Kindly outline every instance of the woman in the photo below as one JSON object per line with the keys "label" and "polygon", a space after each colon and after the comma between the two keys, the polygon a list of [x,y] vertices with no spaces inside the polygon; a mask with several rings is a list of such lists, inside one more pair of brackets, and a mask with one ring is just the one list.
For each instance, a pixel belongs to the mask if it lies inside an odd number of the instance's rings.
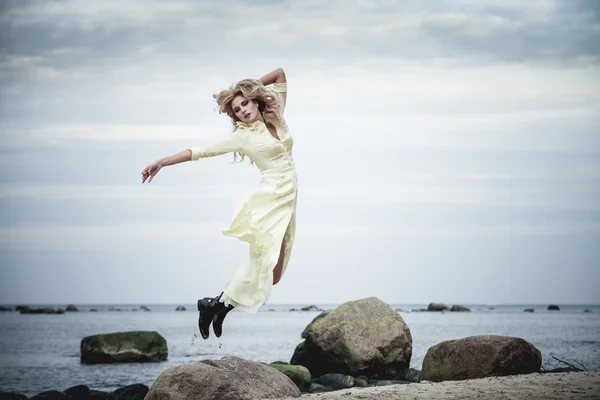
{"label": "woman", "polygon": [[206,147],[192,147],[172,156],[161,159],[147,166],[142,172],[142,181],[150,183],[162,167],[184,162],[234,152],[234,161],[239,154],[243,160],[246,155],[260,169],[262,178],[260,188],[249,194],[239,202],[233,222],[223,233],[249,243],[250,253],[249,260],[239,267],[220,295],[213,298],[208,297],[198,300],[199,329],[203,338],[208,339],[211,321],[216,336],[221,337],[223,321],[228,312],[235,308],[255,313],[269,298],[272,286],[279,282],[287,267],[295,234],[295,216],[297,197],[297,178],[292,156],[293,140],[288,131],[283,115],[287,97],[286,73],[280,68],[263,76],[260,80],[246,79],[214,96],[219,106],[219,112],[227,114],[231,119],[234,126],[234,132],[225,140]]}

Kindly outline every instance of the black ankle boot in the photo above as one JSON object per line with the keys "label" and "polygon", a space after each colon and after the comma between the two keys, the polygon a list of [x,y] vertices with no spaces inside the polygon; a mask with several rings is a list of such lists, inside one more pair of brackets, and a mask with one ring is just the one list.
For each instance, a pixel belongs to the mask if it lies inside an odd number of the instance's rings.
{"label": "black ankle boot", "polygon": [[233,310],[234,306],[230,305],[223,310],[217,313],[214,317],[212,321],[212,324],[214,332],[216,336],[216,337],[220,337],[222,333],[222,325],[225,318],[228,313],[232,310]]}
{"label": "black ankle boot", "polygon": [[220,295],[215,298],[204,298],[197,301],[197,306],[199,313],[198,326],[203,339],[207,339],[209,336],[209,328],[211,323],[216,314],[226,309],[225,305],[219,302],[221,295]]}

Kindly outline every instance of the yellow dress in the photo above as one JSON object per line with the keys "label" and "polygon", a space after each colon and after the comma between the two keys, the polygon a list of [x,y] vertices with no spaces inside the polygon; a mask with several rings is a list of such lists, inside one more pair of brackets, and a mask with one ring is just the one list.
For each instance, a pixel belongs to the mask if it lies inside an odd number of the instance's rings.
{"label": "yellow dress", "polygon": [[[263,122],[256,121],[252,123],[237,122],[235,130],[226,140],[205,147],[192,147],[192,160],[220,155],[232,152],[240,152],[252,159],[261,172],[261,187],[239,200],[232,224],[222,233],[249,243],[250,249],[249,259],[236,270],[231,280],[226,284],[221,301],[244,311],[255,312],[269,299],[272,287],[273,271],[278,261],[284,237],[285,243],[282,276],[288,264],[295,235],[297,191],[297,177],[292,155],[293,140],[288,131],[277,129],[279,140],[272,136]],[[279,95],[284,107],[287,99],[287,83],[268,85]]]}

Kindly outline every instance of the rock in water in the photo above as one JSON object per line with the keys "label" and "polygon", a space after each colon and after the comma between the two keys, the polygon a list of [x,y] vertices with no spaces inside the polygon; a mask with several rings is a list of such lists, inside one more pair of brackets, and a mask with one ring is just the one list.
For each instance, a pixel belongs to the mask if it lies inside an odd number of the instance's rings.
{"label": "rock in water", "polygon": [[412,353],[412,338],[408,327],[401,316],[385,303],[375,297],[371,297],[343,304],[320,319],[315,319],[307,330],[305,341],[299,344],[295,351],[290,363],[307,367],[314,378],[329,373],[338,373],[354,376],[363,375],[380,379],[392,379],[400,374],[402,370],[408,367]]}
{"label": "rock in water", "polygon": [[154,362],[166,360],[168,356],[167,342],[161,335],[156,332],[148,331],[132,331],[130,332],[121,332],[89,336],[82,339],[80,348],[81,352],[81,362],[87,364],[112,363],[141,362]]}
{"label": "rock in water", "polygon": [[299,365],[293,365],[281,363],[273,363],[269,364],[266,364],[272,367],[283,373],[293,381],[299,389],[303,392],[307,392],[310,390],[311,382],[311,375],[307,368],[303,366]]}
{"label": "rock in water", "polygon": [[462,339],[445,341],[429,348],[424,359],[420,379],[436,382],[451,380],[458,380],[532,373],[540,371],[542,359],[540,351],[530,343],[520,338],[504,336],[486,335],[467,337]]}
{"label": "rock in water", "polygon": [[165,399],[174,400],[243,400],[293,397],[299,397],[301,393],[297,386],[284,374],[271,367],[237,357],[225,357],[220,360],[204,360],[196,363],[177,366],[168,369],[161,373],[150,389],[144,400],[161,400]]}

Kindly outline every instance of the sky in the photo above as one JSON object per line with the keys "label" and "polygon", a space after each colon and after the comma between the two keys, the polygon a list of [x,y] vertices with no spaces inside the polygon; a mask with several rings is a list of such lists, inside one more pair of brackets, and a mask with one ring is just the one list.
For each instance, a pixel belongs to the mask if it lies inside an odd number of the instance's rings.
{"label": "sky", "polygon": [[233,154],[163,168],[151,184],[141,184],[141,169],[157,159],[228,136],[232,127],[227,117],[218,113],[212,95],[244,78],[257,78],[281,66],[288,79],[287,122],[294,140],[294,156],[299,183],[296,239],[287,271],[268,302],[272,304],[335,304],[370,296],[395,304],[600,303],[600,82],[600,7],[596,0],[501,0],[177,1],[2,1],[0,10],[0,304],[61,303],[193,304],[197,298],[217,295],[248,254],[247,244],[221,234],[232,220],[237,200],[260,185],[260,171],[246,162],[233,165]]}

